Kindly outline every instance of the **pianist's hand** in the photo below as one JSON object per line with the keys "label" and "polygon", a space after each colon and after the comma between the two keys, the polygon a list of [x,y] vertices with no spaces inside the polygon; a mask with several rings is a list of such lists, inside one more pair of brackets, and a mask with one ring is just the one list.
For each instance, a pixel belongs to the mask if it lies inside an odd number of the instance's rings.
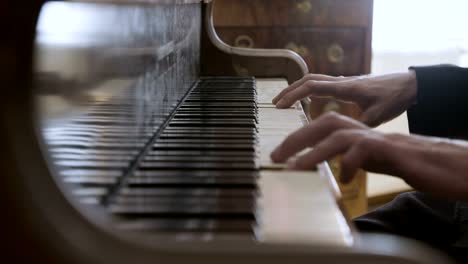
{"label": "pianist's hand", "polygon": [[416,101],[417,89],[417,83],[414,71],[409,72],[376,76],[346,77],[335,77],[323,75],[311,74],[307,75],[284,90],[273,99],[273,104],[276,104],[277,108],[285,108],[289,107],[297,101],[307,97],[315,96],[318,97],[333,97],[339,100],[355,102],[362,109],[363,113],[360,119],[363,123],[373,127],[379,125],[396,117],[405,111]]}
{"label": "pianist's hand", "polygon": [[276,162],[284,162],[306,148],[313,147],[313,149],[287,163],[291,169],[311,169],[321,162],[332,158],[338,155],[342,155],[342,163],[340,179],[344,182],[349,182],[359,168],[378,173],[383,173],[400,177],[413,187],[418,190],[453,199],[468,199],[468,147],[468,142],[430,137],[404,135],[398,134],[384,134],[370,129],[365,125],[349,118],[335,113],[329,113],[320,117],[305,127],[298,130],[286,138],[271,154],[272,160]]}

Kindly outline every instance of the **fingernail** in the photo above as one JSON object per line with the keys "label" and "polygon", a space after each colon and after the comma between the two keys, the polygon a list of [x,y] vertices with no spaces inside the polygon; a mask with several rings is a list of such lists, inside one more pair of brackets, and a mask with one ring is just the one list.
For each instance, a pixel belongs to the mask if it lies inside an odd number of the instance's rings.
{"label": "fingernail", "polygon": [[275,150],[271,152],[270,157],[272,160],[272,161],[276,162],[279,161],[279,151],[277,147]]}
{"label": "fingernail", "polygon": [[278,108],[284,108],[288,105],[287,104],[286,100],[282,99],[276,104],[277,109]]}
{"label": "fingernail", "polygon": [[294,160],[290,161],[287,163],[287,168],[290,169],[295,169],[297,168],[296,161]]}

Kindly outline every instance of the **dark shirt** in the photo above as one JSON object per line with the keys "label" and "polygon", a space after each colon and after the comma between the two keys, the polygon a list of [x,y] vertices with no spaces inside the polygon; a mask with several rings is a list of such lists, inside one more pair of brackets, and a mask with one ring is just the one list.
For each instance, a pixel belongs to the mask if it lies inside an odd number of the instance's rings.
{"label": "dark shirt", "polygon": [[450,138],[461,138],[468,139],[468,69],[449,65],[436,65],[438,66],[418,67],[412,67],[411,69],[415,70],[417,76],[418,88],[417,103],[408,110],[408,117],[410,132],[416,134],[426,135]]}
{"label": "dark shirt", "polygon": [[[401,194],[391,202],[364,215],[355,219],[354,222],[359,230],[369,232],[385,232],[405,236],[425,242],[444,251],[462,263],[468,263],[468,202],[461,201],[455,202],[434,197],[429,194],[417,192]],[[408,117],[410,132],[416,134],[449,138],[455,138],[468,139],[468,69],[447,65],[424,67],[411,67],[416,73],[418,85],[417,103],[408,110]]]}

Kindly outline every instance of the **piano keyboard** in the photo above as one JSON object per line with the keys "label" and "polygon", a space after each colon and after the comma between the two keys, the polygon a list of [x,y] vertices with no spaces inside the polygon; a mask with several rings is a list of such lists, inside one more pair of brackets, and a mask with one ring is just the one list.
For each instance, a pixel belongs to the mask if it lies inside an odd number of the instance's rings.
{"label": "piano keyboard", "polygon": [[265,241],[298,241],[328,243],[335,245],[348,246],[351,240],[350,231],[337,206],[326,177],[315,172],[288,172],[279,170],[283,167],[270,163],[269,154],[288,134],[304,125],[306,119],[299,103],[290,109],[278,110],[270,103],[273,96],[287,84],[283,81],[273,80],[256,81],[252,78],[223,77],[219,78],[202,78],[170,117],[160,131],[146,126],[141,138],[129,138],[128,134],[134,131],[137,120],[132,120],[132,109],[126,106],[125,97],[89,103],[89,110],[63,126],[46,128],[44,134],[54,161],[64,181],[78,186],[73,193],[83,203],[103,206],[117,219],[116,228],[129,231],[139,231],[157,234],[224,235],[228,234]]}

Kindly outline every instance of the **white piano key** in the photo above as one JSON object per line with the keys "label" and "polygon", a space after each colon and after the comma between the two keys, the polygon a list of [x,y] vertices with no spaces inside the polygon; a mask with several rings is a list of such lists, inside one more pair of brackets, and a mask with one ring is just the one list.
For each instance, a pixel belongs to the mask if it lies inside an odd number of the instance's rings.
{"label": "white piano key", "polygon": [[256,233],[259,240],[268,243],[277,243],[300,242],[311,244],[347,247],[352,243],[353,239],[351,231],[337,204],[326,179],[317,172],[313,171],[262,171],[258,184],[260,195],[257,201],[257,214],[259,225]]}
{"label": "white piano key", "polygon": [[259,141],[258,148],[260,153],[259,158],[260,166],[264,168],[276,168],[277,166],[270,160],[270,153],[291,133],[303,127],[303,121],[300,116],[304,114],[301,109],[287,109],[265,108],[258,108],[259,122],[258,129],[259,127]]}
{"label": "white piano key", "polygon": [[257,79],[256,83],[257,95],[258,93],[257,102],[259,104],[264,104],[271,105],[272,103],[272,99],[284,89],[288,87],[288,82],[284,79]]}

